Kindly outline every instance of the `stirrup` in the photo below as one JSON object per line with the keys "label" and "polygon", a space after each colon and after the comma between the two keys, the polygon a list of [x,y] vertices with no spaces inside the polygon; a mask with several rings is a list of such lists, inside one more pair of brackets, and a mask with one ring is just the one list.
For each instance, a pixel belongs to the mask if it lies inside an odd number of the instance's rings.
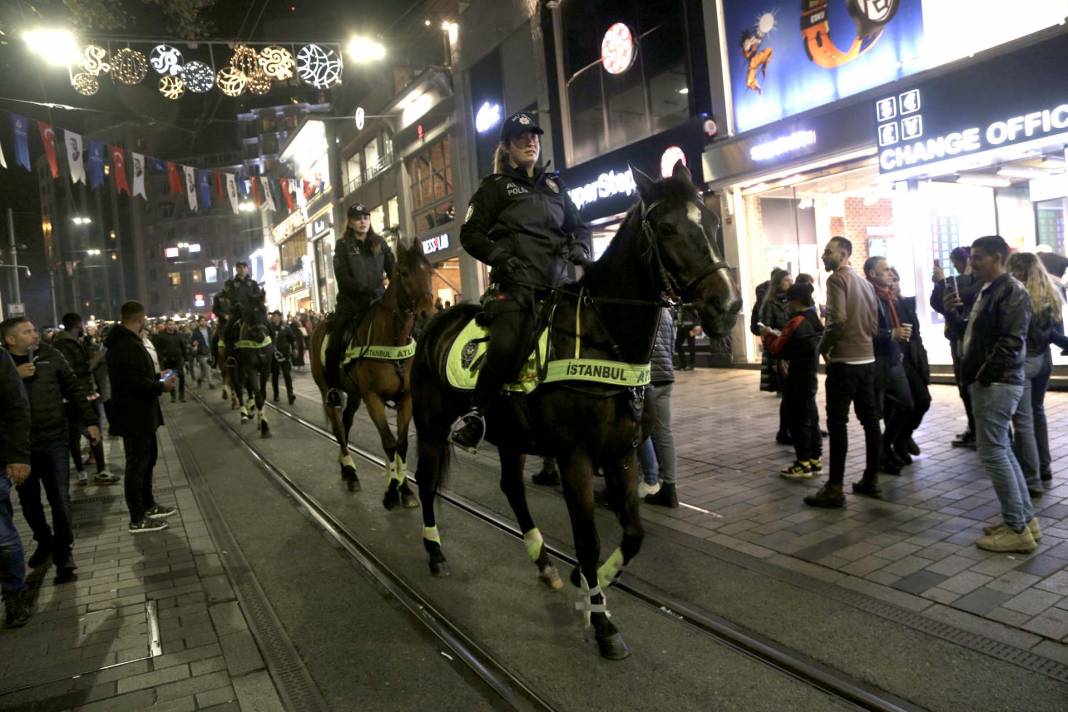
{"label": "stirrup", "polygon": [[[478,447],[485,435],[486,429],[485,418],[477,407],[469,412],[456,420],[450,431],[449,440],[457,446],[476,455]],[[477,437],[467,433],[468,428],[476,425],[480,428]],[[473,442],[468,441],[473,437]]]}

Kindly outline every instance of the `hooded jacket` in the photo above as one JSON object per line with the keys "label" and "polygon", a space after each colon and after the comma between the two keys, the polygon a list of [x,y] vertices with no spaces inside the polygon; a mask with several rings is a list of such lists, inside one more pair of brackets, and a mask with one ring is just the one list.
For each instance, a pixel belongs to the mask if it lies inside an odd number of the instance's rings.
{"label": "hooded jacket", "polygon": [[140,337],[121,324],[112,328],[105,342],[107,349],[106,357],[112,389],[112,398],[109,417],[112,435],[127,437],[154,434],[157,428],[164,423],[158,398],[163,392],[163,386],[153,362]]}
{"label": "hooded jacket", "polygon": [[[83,426],[98,425],[97,415],[72,368],[60,352],[47,344],[42,343],[40,349],[34,353],[35,374],[31,377],[22,379],[31,407],[31,445],[38,445],[57,440],[66,440],[68,436],[67,410],[64,399],[77,406]],[[17,365],[29,362],[29,356],[19,356],[12,353],[11,357]]]}

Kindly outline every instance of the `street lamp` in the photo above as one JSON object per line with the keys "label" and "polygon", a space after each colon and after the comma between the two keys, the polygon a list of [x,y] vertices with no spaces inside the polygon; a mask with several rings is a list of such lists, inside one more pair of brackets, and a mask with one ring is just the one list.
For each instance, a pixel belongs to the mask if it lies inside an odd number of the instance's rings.
{"label": "street lamp", "polygon": [[364,36],[353,36],[349,41],[347,47],[347,51],[353,61],[360,64],[379,61],[385,58],[386,54],[386,49],[383,44],[371,38]]}
{"label": "street lamp", "polygon": [[72,222],[76,225],[87,225],[92,223],[92,219],[87,216],[76,216],[78,215],[72,217]]}
{"label": "street lamp", "polygon": [[251,202],[246,201],[239,204],[239,211],[247,213],[255,212],[256,208],[254,204]]}
{"label": "street lamp", "polygon": [[77,62],[80,54],[74,35],[69,30],[36,28],[23,33],[23,38],[30,51],[38,55],[48,64],[54,66],[68,66]]}

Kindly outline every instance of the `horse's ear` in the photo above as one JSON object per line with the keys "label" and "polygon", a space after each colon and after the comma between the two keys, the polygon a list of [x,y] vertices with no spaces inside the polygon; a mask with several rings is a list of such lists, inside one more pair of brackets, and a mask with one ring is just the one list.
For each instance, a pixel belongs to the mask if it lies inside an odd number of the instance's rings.
{"label": "horse's ear", "polygon": [[637,168],[630,164],[628,164],[632,175],[635,181],[641,199],[645,202],[652,202],[655,192],[655,181]]}
{"label": "horse's ear", "polygon": [[692,175],[682,159],[679,159],[673,167],[672,176],[675,178],[684,180],[688,183],[692,184]]}

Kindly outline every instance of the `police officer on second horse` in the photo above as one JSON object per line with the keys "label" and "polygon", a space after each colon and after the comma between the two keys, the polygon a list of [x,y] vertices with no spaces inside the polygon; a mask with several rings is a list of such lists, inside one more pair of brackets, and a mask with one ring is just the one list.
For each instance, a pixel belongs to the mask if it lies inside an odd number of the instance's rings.
{"label": "police officer on second horse", "polygon": [[384,276],[392,274],[395,264],[395,258],[387,242],[372,229],[369,211],[362,203],[349,206],[347,213],[347,225],[344,235],[336,243],[333,261],[335,279],[338,287],[337,303],[332,319],[324,365],[325,377],[329,390],[327,396],[328,405],[340,407],[340,365],[350,336],[374,301],[382,297],[385,291]]}
{"label": "police officer on second horse", "polygon": [[228,355],[228,359],[233,357],[235,344],[239,335],[239,329],[238,320],[248,313],[248,309],[263,303],[264,299],[264,294],[259,284],[249,274],[248,262],[238,261],[235,266],[237,274],[225,284],[224,293],[229,302],[230,312],[225,337],[226,350]]}
{"label": "police officer on second horse", "polygon": [[517,378],[533,344],[535,327],[535,305],[567,278],[567,263],[587,265],[592,255],[591,235],[557,174],[538,167],[542,130],[531,113],[521,112],[510,116],[503,124],[495,157],[494,173],[484,179],[470,203],[460,235],[462,246],[473,256],[492,267],[491,280],[497,288],[486,309],[486,315],[492,323],[485,361],[480,371],[470,411],[455,422],[450,440],[465,449],[474,450],[485,434],[484,409],[503,386]]}

